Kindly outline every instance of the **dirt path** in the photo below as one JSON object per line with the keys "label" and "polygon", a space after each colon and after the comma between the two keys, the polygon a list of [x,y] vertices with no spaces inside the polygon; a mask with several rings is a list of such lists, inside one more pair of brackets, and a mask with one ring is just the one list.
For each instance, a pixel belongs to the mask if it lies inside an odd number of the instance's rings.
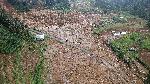
{"label": "dirt path", "polygon": [[46,62],[45,63],[46,71],[46,75],[45,80],[46,84],[143,84],[142,77],[145,77],[143,76],[139,77],[137,73],[137,69],[133,67],[134,68],[130,68],[122,62],[118,60],[111,50],[104,44],[104,39],[108,35],[104,35],[99,38],[95,38],[92,34],[92,28],[91,24],[96,21],[99,21],[101,16],[97,14],[89,15],[85,15],[78,13],[72,13],[60,16],[59,13],[54,13],[56,12],[43,10],[41,11],[33,11],[19,16],[21,20],[25,22],[29,27],[36,27],[36,29],[41,31],[47,34],[51,39],[47,41],[48,47],[46,50],[45,55]]}

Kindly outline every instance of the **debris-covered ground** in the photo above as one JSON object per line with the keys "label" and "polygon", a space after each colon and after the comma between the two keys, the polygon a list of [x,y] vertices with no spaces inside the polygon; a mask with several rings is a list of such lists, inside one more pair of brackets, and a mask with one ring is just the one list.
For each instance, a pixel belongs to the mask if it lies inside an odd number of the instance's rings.
{"label": "debris-covered ground", "polygon": [[[5,55],[0,53],[0,67],[1,65],[0,74],[0,81],[7,83],[8,82],[13,84],[17,82],[19,83],[25,80],[25,84],[30,84],[31,82],[35,83],[41,83],[40,77],[43,76],[45,84],[143,84],[147,74],[148,70],[142,65],[136,61],[130,66],[128,64],[117,58],[116,54],[107,46],[110,40],[118,39],[124,35],[132,33],[132,32],[149,33],[149,30],[143,27],[144,21],[141,22],[142,19],[136,18],[124,18],[124,16],[118,15],[120,13],[115,13],[105,14],[101,12],[97,13],[85,13],[74,11],[69,12],[65,13],[58,11],[54,11],[46,9],[42,10],[32,9],[30,11],[21,13],[14,10],[12,6],[3,0],[0,0],[0,4],[7,12],[14,11],[11,13],[14,18],[18,18],[20,20],[29,27],[32,31],[37,30],[45,34],[46,39],[42,42],[47,44],[47,49],[40,48],[45,51],[44,53],[44,70],[40,67],[42,67],[41,61],[41,57],[39,51],[35,51],[33,47],[40,45],[40,41],[35,45],[24,45],[22,52],[21,57]],[[141,59],[150,65],[150,61],[149,57],[150,55],[149,51],[142,50],[140,53]],[[87,8],[91,6],[86,4],[88,3],[84,3],[82,8],[82,4],[77,4],[79,5],[72,4],[74,9],[84,9],[84,4]],[[106,31],[98,32],[96,36],[93,33],[93,29],[101,27],[105,30],[105,28],[109,27]],[[40,74],[41,70],[45,71],[44,72],[44,76]],[[117,20],[115,25],[109,25],[113,24],[113,20]],[[7,78],[9,80],[3,80]],[[83,3],[82,1],[78,3]]]}
{"label": "debris-covered ground", "polygon": [[[62,14],[58,12],[47,10],[42,10],[38,11],[36,10],[32,10],[32,11],[18,15],[19,19],[23,21],[26,24],[32,29],[40,30],[40,31],[45,33],[49,38],[50,39],[46,41],[48,46],[44,55],[46,60],[45,65],[46,71],[45,82],[48,84],[64,84],[62,83],[69,84],[122,84],[142,84],[144,79],[145,79],[145,73],[147,73],[147,71],[141,64],[137,63],[138,65],[139,66],[134,66],[130,68],[124,63],[122,61],[118,60],[116,56],[111,50],[111,49],[106,46],[105,42],[110,35],[111,37],[111,30],[110,32],[106,32],[98,37],[93,35],[92,33],[93,25],[94,24],[101,21],[101,18],[106,17],[99,14],[84,14],[76,12],[66,13],[68,14]],[[130,31],[126,30],[126,33],[131,32],[133,31]]]}

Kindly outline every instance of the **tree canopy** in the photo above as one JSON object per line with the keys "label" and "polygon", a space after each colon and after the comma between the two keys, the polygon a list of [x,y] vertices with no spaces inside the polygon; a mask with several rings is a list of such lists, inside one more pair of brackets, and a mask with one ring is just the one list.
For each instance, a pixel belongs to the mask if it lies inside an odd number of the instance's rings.
{"label": "tree canopy", "polygon": [[103,9],[112,10],[123,11],[127,11],[134,15],[138,15],[140,18],[149,19],[150,17],[150,0],[95,0],[95,6],[98,7],[102,8]]}

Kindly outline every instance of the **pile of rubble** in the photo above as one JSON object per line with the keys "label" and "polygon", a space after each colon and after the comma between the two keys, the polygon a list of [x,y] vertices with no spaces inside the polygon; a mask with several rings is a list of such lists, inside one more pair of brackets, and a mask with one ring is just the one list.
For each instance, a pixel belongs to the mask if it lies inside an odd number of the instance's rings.
{"label": "pile of rubble", "polygon": [[41,11],[32,10],[31,12],[25,13],[18,15],[19,18],[27,25],[31,28],[35,28],[36,30],[41,31],[45,33],[54,38],[56,38],[62,42],[64,42],[70,45],[74,44],[72,45],[83,47],[87,47],[91,46],[92,36],[92,27],[93,23],[100,21],[101,14],[85,14],[85,15],[80,13],[74,12],[69,13],[65,14],[61,14],[63,13],[47,10],[39,10]]}
{"label": "pile of rubble", "polygon": [[[113,53],[103,42],[105,37],[108,38],[109,35],[103,35],[102,38],[95,39],[92,35],[92,27],[93,23],[101,21],[100,20],[101,15],[97,14],[89,14],[74,13],[62,14],[52,11],[46,10],[42,10],[40,11],[33,11],[26,13],[20,15],[19,18],[30,27],[41,31],[46,33],[48,36],[53,38],[53,40],[61,41],[61,43],[57,42],[51,44],[51,43],[47,42],[48,44],[48,48],[46,49],[45,56],[45,61],[46,59],[45,66],[47,71],[45,81],[48,84],[54,83],[58,83],[62,84],[65,83],[69,83],[90,84],[94,83],[95,84],[108,84],[112,83],[117,84],[129,84],[134,83],[132,84],[139,83],[139,84],[143,83],[141,77],[140,79],[134,70],[135,69],[129,69],[124,63],[119,61]],[[113,36],[119,36],[123,34],[125,34],[128,32],[112,32]]]}

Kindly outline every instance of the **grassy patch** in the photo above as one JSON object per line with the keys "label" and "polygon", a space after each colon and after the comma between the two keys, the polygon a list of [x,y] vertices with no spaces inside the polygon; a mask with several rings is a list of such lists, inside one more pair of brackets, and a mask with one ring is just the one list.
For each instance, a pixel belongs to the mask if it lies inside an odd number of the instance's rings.
{"label": "grassy patch", "polygon": [[[26,30],[24,25],[19,21],[17,19],[13,19],[12,17],[8,15],[2,10],[0,10],[0,44],[0,53],[4,53],[7,57],[7,55],[11,55],[14,59],[12,65],[13,63],[13,73],[11,72],[9,72],[13,74],[13,80],[12,80],[14,84],[26,84],[28,83],[28,79],[26,80],[27,77],[25,76],[29,76],[29,83],[32,84],[43,84],[43,77],[42,79],[43,72],[43,65],[44,61],[43,50],[43,44],[40,44],[34,43],[32,35]],[[39,58],[38,62],[35,67],[31,75],[27,74],[30,72],[25,73],[24,68],[23,58],[29,54],[32,55],[33,53],[37,53],[38,54],[36,58]],[[8,84],[8,77],[7,79],[8,74],[6,73],[9,73],[2,70],[0,73],[3,73],[0,76],[1,76],[0,81],[5,84],[5,83]],[[23,51],[25,45],[31,45],[26,49],[24,49],[28,51]],[[8,64],[2,63],[0,68],[2,68]],[[23,52],[30,52],[28,53],[23,55]],[[27,61],[29,60],[25,60],[25,62]],[[3,60],[1,61],[6,61],[4,60]],[[30,47],[30,51],[29,49]]]}
{"label": "grassy patch", "polygon": [[21,52],[17,51],[19,52],[16,52],[16,56],[14,62],[14,72],[13,70],[14,74],[14,79],[16,84],[25,84],[25,80],[24,77],[25,79],[24,74],[22,63],[21,59],[22,60]]}
{"label": "grassy patch", "polygon": [[150,29],[150,18],[147,23],[148,28]]}
{"label": "grassy patch", "polygon": [[0,63],[0,83],[3,84],[9,84],[10,82],[9,78],[8,80],[8,75],[6,71],[7,69],[7,64],[6,59],[4,62],[1,58]]}
{"label": "grassy patch", "polygon": [[119,58],[129,62],[131,62],[137,58],[139,57],[140,50],[146,50],[150,51],[150,36],[145,34],[144,35],[139,33],[131,33],[131,34],[123,36],[122,38],[114,40],[110,42],[110,45],[113,51],[116,52],[116,53]]}
{"label": "grassy patch", "polygon": [[146,38],[142,40],[141,48],[146,49],[150,51],[150,36],[146,37],[144,37]]}
{"label": "grassy patch", "polygon": [[124,36],[123,38],[118,39],[111,42],[110,45],[113,51],[116,52],[118,57],[128,62],[130,62],[136,59],[136,57],[137,59],[139,55],[138,52],[138,47],[141,37],[139,33],[132,33],[132,34]]}
{"label": "grassy patch", "polygon": [[115,16],[112,16],[111,19],[103,19],[103,22],[102,20],[101,25],[96,25],[96,27],[94,27],[93,33],[95,34],[99,34],[104,31],[106,31],[110,29],[119,29],[130,28],[128,29],[133,28],[131,29],[138,28],[144,28],[146,25],[146,21],[142,19],[136,17],[125,12],[120,12],[120,14]]}
{"label": "grassy patch", "polygon": [[32,39],[32,38],[28,30],[26,29],[28,29],[26,25],[24,25],[21,21],[16,18],[14,18],[3,10],[3,9],[0,8],[0,25],[1,25],[5,28],[2,28],[10,32],[14,35],[18,35],[16,36],[19,37],[23,39],[28,41]]}
{"label": "grassy patch", "polygon": [[30,6],[29,5],[29,4],[25,2],[22,2],[14,0],[13,1],[11,0],[7,0],[7,2],[14,6],[15,9],[21,12],[25,12],[30,11],[28,10],[32,7]]}
{"label": "grassy patch", "polygon": [[[110,43],[110,45],[112,49],[117,55],[120,59],[122,59],[125,63],[129,64],[136,60],[137,61],[141,63],[145,68],[149,70],[149,68],[148,64],[139,58],[140,57],[139,55],[140,51],[144,50],[148,51],[146,50],[150,51],[150,37],[148,33],[148,35],[146,34],[132,33],[133,34],[126,35],[123,37],[119,39],[115,40]],[[145,84],[149,84],[150,82],[150,72],[147,76],[147,78],[144,82]]]}
{"label": "grassy patch", "polygon": [[31,84],[44,84],[43,74],[44,66],[44,55],[43,54],[45,46],[42,44],[38,47],[37,46],[39,55],[40,56],[37,64],[36,65],[36,66],[31,78]]}
{"label": "grassy patch", "polygon": [[98,28],[94,28],[93,30],[93,34],[99,35],[101,33],[105,30],[104,28],[100,27]]}
{"label": "grassy patch", "polygon": [[[24,50],[20,51],[16,52],[15,58],[14,61],[14,70],[12,71],[14,71],[13,75],[14,73],[14,78],[15,84],[29,84],[27,83],[32,84],[44,84],[44,78],[43,80],[44,71],[43,73],[44,69],[44,54],[43,56],[44,49],[45,47],[43,43],[39,44],[41,43],[31,43],[27,42],[23,45],[30,45],[29,47],[25,47],[28,49],[30,46],[30,51],[22,51]],[[23,52],[27,52],[29,53],[25,55],[33,55],[33,53],[34,53],[38,54],[36,56],[32,56],[38,58],[38,61],[37,62],[34,60],[36,63],[34,65],[35,67],[29,69],[29,72],[24,71],[23,68],[24,70],[23,63],[23,59],[25,56],[24,57]],[[23,49],[25,50],[27,49]],[[26,61],[28,61],[27,59]],[[33,70],[30,70],[31,69]]]}
{"label": "grassy patch", "polygon": [[144,82],[144,84],[150,84],[150,70],[149,73],[147,76],[147,78]]}
{"label": "grassy patch", "polygon": [[5,27],[1,25],[0,28],[0,37],[1,35],[0,40],[0,53],[9,53],[9,54],[14,52],[19,48],[20,48],[22,44],[22,40],[19,36],[19,35],[15,33],[11,33],[10,31],[6,30],[6,28]]}

